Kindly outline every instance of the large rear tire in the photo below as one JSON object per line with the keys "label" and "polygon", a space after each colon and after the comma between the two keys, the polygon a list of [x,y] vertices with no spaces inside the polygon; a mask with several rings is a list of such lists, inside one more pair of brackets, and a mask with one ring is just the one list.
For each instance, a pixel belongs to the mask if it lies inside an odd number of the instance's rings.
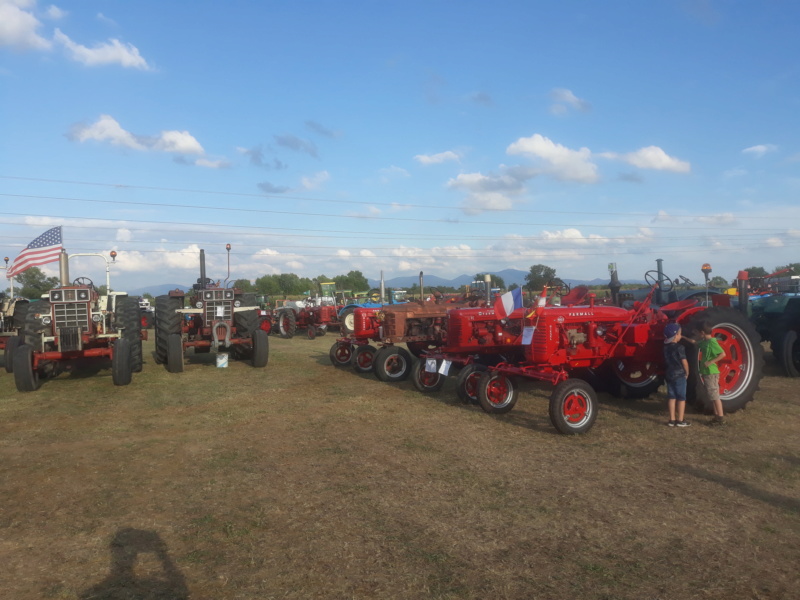
{"label": "large rear tire", "polygon": [[112,365],[112,380],[115,386],[124,386],[130,384],[132,379],[132,367],[133,360],[131,344],[128,339],[123,337],[115,340],[113,344]]}
{"label": "large rear tire", "polygon": [[[234,326],[236,329],[235,337],[240,338],[251,338],[256,331],[260,330],[259,323],[260,318],[257,309],[244,311],[234,312],[233,317]],[[234,344],[231,353],[236,359],[245,360],[253,358],[254,354],[254,350],[252,345],[244,344]]]}
{"label": "large rear tire", "polygon": [[486,412],[492,414],[503,414],[512,410],[516,403],[518,398],[518,390],[512,379],[502,374],[490,372],[483,372],[478,382],[478,398],[481,408]]}
{"label": "large rear tire", "polygon": [[657,372],[657,364],[653,362],[640,362],[629,360],[615,360],[609,361],[605,368],[607,382],[611,393],[615,396],[627,399],[644,399],[656,392],[663,383],[663,379]]}
{"label": "large rear tire", "polygon": [[354,333],[355,325],[355,307],[351,307],[342,311],[339,316],[340,331],[343,336],[349,336]]}
{"label": "large rear tire", "polygon": [[375,371],[379,380],[386,382],[396,382],[403,381],[409,377],[413,362],[411,355],[406,349],[394,345],[392,346],[386,346],[377,351],[375,358]]}
{"label": "large rear tire", "polygon": [[15,382],[18,391],[25,392],[35,391],[40,387],[41,383],[39,374],[33,367],[33,346],[26,344],[20,344],[13,355],[13,370]]}
{"label": "large rear tire", "polygon": [[182,325],[183,315],[175,312],[183,307],[184,302],[183,297],[173,297],[166,295],[156,297],[155,302],[156,309],[155,316],[155,361],[158,365],[167,363],[168,342],[169,336],[173,334],[180,334]]}
{"label": "large rear tire", "polygon": [[288,339],[294,337],[296,330],[296,315],[292,309],[284,309],[279,311],[277,316],[278,330],[282,338]]}
{"label": "large rear tire", "polygon": [[184,355],[181,334],[171,334],[167,340],[167,370],[172,373],[179,373],[184,371]]}
{"label": "large rear tire", "polygon": [[374,370],[375,356],[377,351],[375,347],[371,345],[362,345],[357,347],[353,352],[351,362],[356,372],[361,373],[369,373]]}
{"label": "large rear tire", "polygon": [[598,402],[596,392],[589,383],[579,379],[567,379],[556,386],[551,395],[549,405],[549,415],[552,424],[560,433],[570,435],[586,433],[593,425],[596,419]]}
{"label": "large rear tire", "polygon": [[256,368],[262,368],[267,367],[269,355],[269,338],[267,333],[260,329],[253,332],[252,339],[253,366]]}
{"label": "large rear tire", "polygon": [[[725,413],[732,413],[744,408],[748,402],[753,400],[763,374],[763,349],[760,342],[760,337],[752,323],[740,311],[726,307],[713,307],[695,314],[685,328],[687,336],[693,335],[703,323],[707,323],[712,327],[713,333],[726,354],[725,358],[717,363],[720,373],[720,395]],[[698,349],[695,344],[686,344],[686,351],[690,372],[687,382],[687,400],[695,405],[699,410],[708,411],[712,408],[699,373]]]}
{"label": "large rear tire", "polygon": [[136,373],[141,372],[143,364],[143,359],[141,333],[142,328],[141,313],[138,303],[135,299],[128,297],[117,297],[114,317],[117,326],[123,328],[122,335],[122,339],[128,340],[131,372]]}

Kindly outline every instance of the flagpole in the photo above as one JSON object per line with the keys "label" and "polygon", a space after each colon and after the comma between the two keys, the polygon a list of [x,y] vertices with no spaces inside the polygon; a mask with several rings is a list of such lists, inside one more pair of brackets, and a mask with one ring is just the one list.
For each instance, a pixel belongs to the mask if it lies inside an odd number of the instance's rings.
{"label": "flagpole", "polygon": [[[14,278],[10,276],[9,280],[10,286],[10,298],[14,298]],[[5,265],[5,267],[3,267],[7,272],[8,268],[9,257],[4,257]]]}

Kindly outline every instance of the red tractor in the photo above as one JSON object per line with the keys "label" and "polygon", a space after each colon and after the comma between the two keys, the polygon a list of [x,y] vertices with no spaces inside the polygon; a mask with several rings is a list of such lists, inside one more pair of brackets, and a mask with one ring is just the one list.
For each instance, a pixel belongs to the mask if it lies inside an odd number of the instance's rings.
{"label": "red tractor", "polygon": [[[184,352],[191,347],[195,353],[228,352],[232,359],[251,360],[254,367],[263,368],[268,364],[269,342],[268,333],[261,328],[262,317],[254,294],[246,294],[237,288],[222,287],[206,277],[204,250],[200,249],[200,276],[188,297],[182,290],[176,290],[156,298],[155,324],[156,340],[155,361],[165,365],[169,372],[178,373],[184,371]],[[230,251],[229,243],[225,248]]]}
{"label": "red tractor", "polygon": [[[461,367],[457,382],[458,394],[464,402],[477,401],[488,413],[506,413],[516,404],[518,393],[515,377],[547,382],[555,386],[550,398],[549,416],[556,429],[563,434],[585,433],[592,427],[597,416],[597,389],[608,389],[630,397],[646,397],[661,386],[664,368],[663,361],[664,326],[671,321],[679,323],[687,337],[691,337],[702,323],[709,323],[727,355],[719,364],[721,395],[726,412],[735,412],[751,401],[762,376],[763,352],[757,332],[745,315],[729,306],[729,297],[721,295],[712,296],[715,306],[704,309],[695,298],[658,306],[651,304],[657,290],[669,292],[670,280],[651,270],[645,277],[652,286],[649,295],[630,309],[596,303],[593,293],[588,295],[588,303],[547,306],[542,297],[534,309],[518,309],[505,319],[500,319],[493,309],[459,309],[448,312],[447,343],[436,352],[428,352],[412,371],[412,380],[419,391],[431,392],[440,390],[451,366]],[[706,408],[705,390],[697,373],[698,358],[696,345],[683,340],[692,370],[688,382],[688,398],[701,408]]]}
{"label": "red tractor", "polygon": [[[51,290],[45,298],[29,303],[22,328],[22,343],[14,350],[13,367],[16,387],[20,391],[35,391],[40,387],[42,378],[57,375],[70,367],[79,359],[111,359],[112,380],[115,385],[128,385],[132,379],[132,373],[142,371],[142,333],[138,302],[123,292],[110,292],[108,260],[101,254],[75,254],[68,256],[63,250],[59,259],[61,285]],[[70,283],[68,266],[70,258],[77,256],[99,256],[107,261],[107,294],[100,296],[91,279],[80,277]],[[117,254],[112,251],[112,262]]]}

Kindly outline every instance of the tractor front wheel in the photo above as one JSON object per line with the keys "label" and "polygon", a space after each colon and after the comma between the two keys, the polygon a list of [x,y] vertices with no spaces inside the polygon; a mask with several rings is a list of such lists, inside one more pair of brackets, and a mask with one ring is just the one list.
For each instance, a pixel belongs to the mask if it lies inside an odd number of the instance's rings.
{"label": "tractor front wheel", "polygon": [[386,346],[377,351],[375,358],[375,371],[379,380],[386,382],[396,382],[403,381],[408,378],[413,363],[411,355],[406,349],[393,345],[391,346]]}
{"label": "tractor front wheel", "polygon": [[317,332],[314,326],[310,324],[307,328],[307,337],[309,340],[313,340],[317,337]]}
{"label": "tractor front wheel", "polygon": [[470,363],[461,369],[456,380],[456,389],[458,398],[465,404],[479,404],[478,391],[478,385],[482,374],[486,372],[487,368],[485,365],[477,363]]}
{"label": "tractor front wheel", "polygon": [[484,411],[491,414],[503,414],[512,410],[516,403],[518,398],[518,389],[514,383],[510,378],[498,373],[485,372],[481,374],[477,387],[479,404]]}
{"label": "tractor front wheel", "polygon": [[426,361],[423,359],[417,362],[411,369],[411,376],[412,382],[416,389],[423,393],[434,393],[440,391],[445,382],[446,378],[437,371],[433,372],[426,371]]}
{"label": "tractor front wheel", "polygon": [[13,356],[13,370],[15,382],[18,391],[25,392],[36,391],[41,385],[39,374],[33,367],[33,346],[26,344],[21,344],[17,348]]}
{"label": "tractor front wheel", "polygon": [[351,362],[356,372],[361,373],[371,373],[374,369],[374,363],[376,352],[377,352],[375,347],[371,345],[363,345],[357,347],[353,352]]}
{"label": "tractor front wheel", "polygon": [[256,368],[262,368],[267,366],[269,357],[269,338],[267,333],[260,329],[258,329],[252,333],[252,356],[253,366]]}
{"label": "tractor front wheel", "polygon": [[119,338],[113,342],[112,369],[112,380],[115,386],[124,386],[130,384],[132,379],[133,362],[130,341],[125,338]]}
{"label": "tractor front wheel", "polygon": [[180,334],[170,334],[167,340],[167,361],[167,370],[172,373],[179,373],[184,371],[184,363],[183,342]]}
{"label": "tractor front wheel", "polygon": [[551,395],[549,405],[549,414],[552,425],[561,433],[569,435],[586,433],[593,425],[596,419],[598,402],[596,393],[590,384],[580,379],[567,379],[556,386]]}
{"label": "tractor front wheel", "polygon": [[351,345],[346,343],[341,343],[337,341],[332,346],[329,352],[329,356],[332,364],[337,367],[344,367],[350,364],[353,354]]}

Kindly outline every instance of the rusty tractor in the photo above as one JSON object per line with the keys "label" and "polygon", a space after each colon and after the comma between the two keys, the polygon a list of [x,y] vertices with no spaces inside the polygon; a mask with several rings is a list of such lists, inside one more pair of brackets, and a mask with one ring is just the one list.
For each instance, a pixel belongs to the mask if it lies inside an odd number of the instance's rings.
{"label": "rusty tractor", "polygon": [[[262,368],[267,366],[269,354],[269,334],[261,327],[262,319],[254,294],[247,294],[236,288],[221,286],[206,277],[205,252],[200,249],[200,276],[189,294],[181,290],[175,290],[156,298],[155,325],[155,362],[165,365],[169,372],[176,373],[184,371],[184,353],[191,347],[195,353],[226,352],[232,359],[251,360],[254,367]],[[225,248],[230,253],[230,243]]]}
{"label": "rusty tractor", "polygon": [[[628,309],[613,305],[601,305],[588,293],[588,303],[546,306],[546,290],[534,309],[518,309],[505,319],[498,318],[493,309],[459,309],[448,312],[447,343],[437,351],[426,353],[410,374],[416,388],[424,392],[439,391],[451,366],[461,367],[457,381],[457,391],[463,402],[476,401],[486,412],[498,414],[512,410],[518,398],[517,378],[549,383],[554,386],[549,403],[549,416],[554,427],[562,434],[586,433],[593,425],[598,413],[597,390],[608,390],[629,397],[647,397],[662,384],[664,368],[663,360],[664,326],[671,321],[679,323],[686,337],[691,337],[703,323],[711,324],[715,336],[727,354],[720,364],[720,393],[726,412],[735,412],[752,400],[762,375],[763,353],[758,334],[745,315],[730,306],[730,296],[712,295],[713,307],[702,307],[695,298],[658,306],[651,303],[656,290],[668,292],[671,282],[656,271],[649,271],[645,278],[651,286],[648,296]],[[687,385],[687,398],[702,410],[708,409],[706,393],[698,374],[698,353],[695,344],[683,339],[691,369]]]}
{"label": "rusty tractor", "polygon": [[[60,285],[42,298],[29,303],[22,328],[22,343],[14,350],[13,369],[17,390],[25,392],[38,390],[44,377],[53,377],[70,368],[79,360],[111,360],[112,382],[116,385],[129,385],[133,374],[142,370],[142,333],[138,302],[123,292],[110,292],[109,263],[103,254],[67,254],[63,250],[59,260]],[[106,295],[100,295],[91,280],[86,277],[80,277],[71,282],[69,276],[69,260],[77,256],[98,256],[106,260]],[[109,253],[114,263],[116,251]]]}

